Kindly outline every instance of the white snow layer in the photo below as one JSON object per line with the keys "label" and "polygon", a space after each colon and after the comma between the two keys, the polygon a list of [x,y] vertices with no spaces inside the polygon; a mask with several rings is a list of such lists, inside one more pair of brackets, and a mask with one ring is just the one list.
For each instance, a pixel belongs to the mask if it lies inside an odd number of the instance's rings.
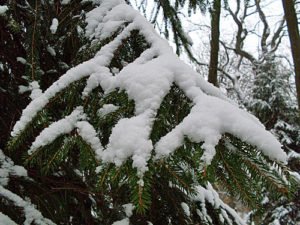
{"label": "white snow layer", "polygon": [[25,65],[27,63],[26,59],[25,59],[22,57],[17,57],[16,60],[17,58],[17,62],[19,62]]}
{"label": "white snow layer", "polygon": [[5,14],[8,9],[7,5],[0,5],[0,16]]}
{"label": "white snow layer", "polygon": [[61,3],[62,5],[66,5],[70,3],[72,1],[70,0],[62,0]]}
{"label": "white snow layer", "polygon": [[119,106],[116,106],[112,104],[104,104],[106,105],[102,105],[104,106],[97,111],[99,112],[97,112],[100,117],[104,117],[104,116],[113,112],[114,112],[119,109]]}
{"label": "white snow layer", "polygon": [[58,24],[59,23],[57,18],[54,18],[52,21],[52,23],[50,27],[50,30],[52,34],[55,34],[57,30]]}
{"label": "white snow layer", "polygon": [[94,128],[91,124],[86,121],[80,121],[76,123],[76,125],[78,133],[82,138],[84,140],[89,144],[96,154],[96,158],[99,160],[101,159],[101,155],[103,150],[103,148],[98,137],[97,138],[97,134]]}
{"label": "white snow layer", "polygon": [[28,152],[29,155],[33,154],[37,149],[50,143],[58,137],[64,134],[68,134],[69,133],[76,128],[79,136],[85,141],[89,144],[94,151],[97,159],[100,161],[103,148],[98,137],[94,128],[91,124],[86,121],[80,121],[86,119],[86,115],[83,112],[83,107],[79,106],[69,115],[62,119],[58,121],[53,123],[48,127],[43,130],[36,138]]}
{"label": "white snow layer", "polygon": [[56,55],[56,53],[53,47],[49,46],[47,46],[47,50],[50,54],[51,56],[55,57]]}
{"label": "white snow layer", "polygon": [[189,217],[190,215],[190,209],[188,205],[184,202],[182,202],[181,205],[182,208],[185,214],[185,215]]}
{"label": "white snow layer", "polygon": [[13,221],[7,216],[0,212],[0,224],[7,225],[18,225]]}
{"label": "white snow layer", "polygon": [[13,202],[15,206],[22,208],[25,216],[25,220],[23,224],[24,225],[29,225],[33,223],[31,222],[35,222],[36,224],[55,225],[51,220],[47,219],[42,216],[41,212],[34,208],[36,207],[30,203],[24,200],[19,196],[15,194],[1,186],[0,187],[0,196],[1,196]]}
{"label": "white snow layer", "polygon": [[[16,206],[22,208],[25,218],[24,225],[30,225],[33,221],[35,225],[36,224],[51,225],[55,225],[51,220],[44,218],[40,212],[36,209],[34,205],[27,201],[23,199],[19,196],[9,190],[3,187],[7,185],[10,176],[24,177],[28,179],[27,172],[25,168],[21,166],[15,165],[11,159],[5,156],[1,149],[0,151],[0,194],[1,198],[4,198],[12,202]],[[7,225],[14,225],[17,224],[8,217],[0,212],[0,224]]]}
{"label": "white snow layer", "polygon": [[27,172],[25,168],[17,165],[14,165],[13,161],[10,158],[6,157],[4,153],[0,149],[0,166],[1,164],[0,171],[0,186],[6,186],[8,182],[8,179],[9,175],[21,177],[27,177]]}
{"label": "white snow layer", "polygon": [[135,207],[134,206],[132,203],[130,203],[122,205],[124,209],[125,215],[126,213],[126,218],[123,219],[119,221],[114,222],[112,225],[127,225],[131,224],[129,222],[129,218],[133,215],[133,211]]}
{"label": "white snow layer", "polygon": [[119,221],[114,222],[112,225],[129,225],[129,219],[127,218],[124,219]]}
{"label": "white snow layer", "polygon": [[[224,221],[228,222],[230,225],[235,223],[239,225],[246,225],[245,221],[238,215],[236,211],[222,201],[219,196],[210,183],[209,182],[206,188],[205,188],[201,186],[197,186],[196,192],[197,192],[196,196],[194,196],[192,200],[196,201],[201,203],[201,211],[197,209],[197,214],[204,220],[209,222],[212,223],[212,221],[206,209],[206,201],[210,203],[213,207],[220,210],[219,218]],[[232,219],[229,217],[232,217],[234,221],[233,223]]]}
{"label": "white snow layer", "polygon": [[31,91],[30,98],[33,100],[37,98],[42,95],[42,90],[41,90],[38,82],[36,81],[30,82],[28,86],[20,85],[19,86],[19,93],[22,94],[28,91]]}
{"label": "white snow layer", "polygon": [[135,207],[132,203],[130,203],[122,205],[124,209],[124,211],[126,215],[128,218],[132,216],[133,215],[133,211]]}
{"label": "white snow layer", "polygon": [[[229,133],[256,147],[269,157],[279,162],[286,163],[287,156],[281,148],[281,145],[271,133],[265,130],[264,126],[253,116],[234,105],[216,88],[207,82],[174,54],[172,49],[165,40],[161,38],[143,16],[129,6],[122,0],[103,0],[99,6],[88,13],[86,19],[86,36],[95,41],[107,37],[118,30],[122,24],[129,23],[110,43],[101,48],[95,57],[71,69],[41,95],[30,103],[23,112],[20,120],[16,123],[12,132],[12,136],[18,135],[34,117],[49,101],[54,96],[75,81],[88,77],[87,84],[82,94],[83,99],[99,84],[106,94],[117,88],[126,91],[129,97],[135,101],[135,117],[121,119],[112,130],[108,145],[101,155],[101,159],[106,162],[112,162],[119,166],[128,158],[132,158],[134,166],[142,173],[147,170],[147,162],[153,150],[157,158],[166,157],[183,144],[184,137],[188,137],[195,142],[204,142],[203,147],[205,151],[201,159],[209,165],[215,154],[215,147],[223,134]],[[161,103],[173,84],[177,85],[193,103],[192,111],[182,122],[166,135],[154,146],[149,138],[155,116]],[[108,67],[116,51],[124,39],[128,38],[132,30],[139,30],[151,47],[145,51],[133,62],[124,67],[117,75],[113,76]],[[42,131],[43,142],[33,142],[33,148],[41,146],[52,141],[61,131],[52,126]],[[44,132],[51,133],[49,137]]]}
{"label": "white snow layer", "polygon": [[82,107],[79,107],[73,111],[70,115],[58,121],[53,123],[48,127],[43,130],[36,138],[34,142],[33,142],[29,151],[28,152],[29,155],[33,154],[37,149],[50,143],[54,140],[59,136],[61,135],[70,133],[76,126],[76,124],[81,118],[82,120],[84,116]]}
{"label": "white snow layer", "polygon": [[40,95],[41,97],[42,91],[40,88],[40,86],[38,82],[36,81],[34,81],[30,83],[29,86],[29,90],[31,90],[31,93],[30,98],[33,100],[39,97]]}

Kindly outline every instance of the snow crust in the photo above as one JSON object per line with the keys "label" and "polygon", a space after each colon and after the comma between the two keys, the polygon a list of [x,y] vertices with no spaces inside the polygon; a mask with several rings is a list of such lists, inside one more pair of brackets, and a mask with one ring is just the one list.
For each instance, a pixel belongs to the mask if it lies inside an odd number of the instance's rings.
{"label": "snow crust", "polygon": [[50,27],[50,30],[52,34],[55,34],[57,30],[58,24],[59,23],[57,18],[54,18],[52,21],[52,23]]}
{"label": "snow crust", "polygon": [[[112,162],[119,166],[128,158],[132,158],[133,164],[141,174],[147,170],[147,163],[153,150],[157,159],[168,156],[183,144],[184,136],[198,143],[203,142],[204,153],[201,160],[208,166],[215,155],[215,148],[223,134],[229,133],[256,147],[269,157],[279,162],[286,163],[287,156],[281,148],[281,145],[271,133],[266,130],[257,118],[240,109],[224,96],[219,89],[208,83],[174,54],[172,49],[167,42],[160,37],[149,23],[136,11],[129,6],[122,0],[103,0],[99,6],[88,13],[86,19],[86,36],[94,41],[99,41],[107,37],[124,27],[115,38],[98,52],[95,57],[71,69],[41,95],[30,103],[22,113],[21,117],[14,127],[11,136],[17,136],[43,107],[58,93],[72,83],[83,78],[88,77],[86,86],[82,94],[83,99],[95,88],[100,85],[104,92],[108,93],[116,89],[125,90],[130,98],[135,101],[135,117],[121,119],[112,130],[108,145],[101,154],[100,158],[105,162]],[[154,146],[149,137],[158,108],[173,84],[177,85],[193,103],[191,113],[170,132],[163,137]],[[133,62],[126,66],[114,77],[108,67],[116,51],[124,39],[128,38],[133,30],[137,30],[144,37],[151,47],[145,51]],[[51,142],[60,134],[69,132],[76,126],[77,120],[62,119],[46,128],[34,142],[30,151]],[[61,124],[65,124],[66,128],[60,130]],[[100,147],[101,143],[91,142]]]}

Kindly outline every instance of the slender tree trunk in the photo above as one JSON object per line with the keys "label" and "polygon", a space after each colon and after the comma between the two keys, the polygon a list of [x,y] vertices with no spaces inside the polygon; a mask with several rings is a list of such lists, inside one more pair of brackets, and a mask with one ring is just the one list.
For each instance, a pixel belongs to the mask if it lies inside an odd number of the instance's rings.
{"label": "slender tree trunk", "polygon": [[218,62],[219,49],[220,23],[221,4],[221,0],[214,0],[213,3],[213,7],[211,11],[211,43],[210,41],[211,46],[210,59],[209,70],[208,81],[213,84],[213,85],[218,86],[217,74]]}
{"label": "slender tree trunk", "polygon": [[294,0],[282,0],[285,16],[287,24],[289,36],[291,47],[292,55],[294,64],[295,74],[295,79],[297,94],[298,106],[299,112],[300,110],[300,39],[296,13],[294,5]]}

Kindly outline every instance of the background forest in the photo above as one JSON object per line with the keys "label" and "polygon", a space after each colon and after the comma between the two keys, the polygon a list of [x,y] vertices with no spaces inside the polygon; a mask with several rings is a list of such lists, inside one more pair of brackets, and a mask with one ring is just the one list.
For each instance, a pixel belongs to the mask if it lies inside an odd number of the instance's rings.
{"label": "background forest", "polygon": [[[0,224],[109,224],[118,225],[141,224],[249,224],[292,225],[300,223],[300,112],[300,38],[299,34],[300,2],[292,0],[56,0],[0,0]],[[167,39],[173,49],[169,48],[163,37]],[[249,112],[259,119],[260,123],[245,111]],[[188,66],[179,60],[177,54]]]}

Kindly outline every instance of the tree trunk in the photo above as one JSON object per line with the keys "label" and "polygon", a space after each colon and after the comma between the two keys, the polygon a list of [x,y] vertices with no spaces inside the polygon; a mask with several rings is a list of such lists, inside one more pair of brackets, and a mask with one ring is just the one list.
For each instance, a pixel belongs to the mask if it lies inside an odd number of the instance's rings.
{"label": "tree trunk", "polygon": [[282,0],[283,7],[284,9],[285,17],[287,24],[289,36],[291,47],[292,55],[294,64],[295,74],[295,79],[297,94],[298,106],[299,112],[300,110],[300,39],[298,26],[296,13],[294,5],[294,0]]}
{"label": "tree trunk", "polygon": [[214,85],[214,86],[218,86],[217,73],[218,64],[219,46],[219,42],[220,30],[219,32],[220,22],[221,2],[221,0],[214,0],[213,3],[213,7],[211,11],[211,43],[210,41],[211,47],[210,59],[209,70],[208,81]]}

